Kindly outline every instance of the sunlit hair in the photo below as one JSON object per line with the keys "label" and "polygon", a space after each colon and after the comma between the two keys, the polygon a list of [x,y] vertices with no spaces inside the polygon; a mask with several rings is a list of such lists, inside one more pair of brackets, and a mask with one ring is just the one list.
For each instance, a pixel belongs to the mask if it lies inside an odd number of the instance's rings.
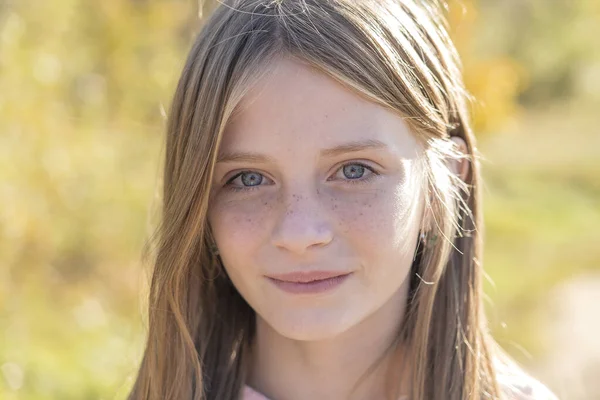
{"label": "sunlit hair", "polygon": [[[426,240],[419,241],[410,275],[411,283],[404,323],[390,352],[400,345],[411,350],[401,365],[391,371],[390,400],[397,394],[402,365],[410,365],[410,399],[457,400],[501,397],[496,378],[495,359],[501,355],[487,329],[482,300],[482,223],[479,163],[466,109],[466,98],[458,57],[447,31],[443,5],[431,0],[230,0],[222,2],[206,21],[189,54],[174,96],[167,125],[161,223],[156,232],[154,264],[149,300],[148,342],[130,400],[162,399],[237,400],[243,386],[254,329],[254,312],[234,288],[218,259],[209,250],[210,236],[207,215],[213,170],[224,128],[252,84],[267,73],[276,57],[291,57],[329,76],[357,94],[402,116],[425,149],[421,167],[429,223],[421,225]],[[449,169],[449,160],[467,157],[471,168],[464,182]],[[449,137],[458,136],[467,143],[468,153],[462,155]]]}

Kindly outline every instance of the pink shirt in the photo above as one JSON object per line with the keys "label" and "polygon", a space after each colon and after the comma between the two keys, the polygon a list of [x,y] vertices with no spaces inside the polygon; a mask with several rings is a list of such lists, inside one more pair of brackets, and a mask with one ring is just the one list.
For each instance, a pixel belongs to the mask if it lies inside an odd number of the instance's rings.
{"label": "pink shirt", "polygon": [[[499,377],[499,383],[509,400],[558,400],[558,398],[542,384],[532,377],[523,377],[519,378],[511,377],[507,379],[506,377]],[[242,400],[269,400],[268,398],[246,385],[244,388],[243,393]],[[398,400],[406,400],[405,396]]]}
{"label": "pink shirt", "polygon": [[[246,385],[244,388],[243,393],[242,400],[269,400],[269,399],[260,393],[256,391],[250,387]],[[398,400],[406,400],[406,399],[405,395]]]}
{"label": "pink shirt", "polygon": [[243,393],[242,400],[269,400],[263,395],[254,390],[250,387],[246,385],[244,388]]}

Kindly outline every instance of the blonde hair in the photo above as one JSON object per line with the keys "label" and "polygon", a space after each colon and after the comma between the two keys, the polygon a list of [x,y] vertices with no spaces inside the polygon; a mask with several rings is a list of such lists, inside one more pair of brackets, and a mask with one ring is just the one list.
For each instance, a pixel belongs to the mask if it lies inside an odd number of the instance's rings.
{"label": "blonde hair", "polygon": [[[494,366],[496,345],[487,330],[482,303],[482,225],[479,163],[466,109],[467,94],[462,82],[459,59],[448,34],[441,3],[422,0],[234,0],[222,2],[205,23],[190,52],[175,92],[168,120],[161,224],[156,232],[156,253],[149,297],[149,327],[147,345],[130,400],[153,399],[237,400],[245,381],[249,347],[254,331],[254,313],[221,270],[220,261],[209,252],[210,236],[206,218],[213,170],[223,130],[244,94],[278,56],[290,56],[313,67],[362,96],[401,115],[424,146],[426,201],[432,223],[422,228],[427,239],[418,245],[411,273],[411,285],[404,325],[397,341],[410,348],[410,399],[479,399],[500,397]],[[471,170],[463,181],[449,170],[448,160],[468,157]],[[467,144],[467,154],[459,152],[450,137],[461,137]]]}

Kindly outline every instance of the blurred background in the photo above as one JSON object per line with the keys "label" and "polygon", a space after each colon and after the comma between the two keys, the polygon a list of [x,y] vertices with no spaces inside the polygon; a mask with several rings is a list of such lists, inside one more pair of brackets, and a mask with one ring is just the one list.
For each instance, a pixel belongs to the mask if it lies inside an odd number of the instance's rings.
{"label": "blurred background", "polygon": [[[215,1],[199,6],[198,0],[49,0],[0,1],[0,399],[124,399],[132,384],[142,352],[149,266],[140,261],[143,244],[153,225],[161,170],[164,115],[200,18],[211,10]],[[466,83],[476,99],[472,110],[483,160],[486,232],[485,256],[487,308],[492,329],[499,343],[534,375],[564,399],[600,399],[600,40],[600,0],[455,0],[450,2],[452,32],[463,58]]]}

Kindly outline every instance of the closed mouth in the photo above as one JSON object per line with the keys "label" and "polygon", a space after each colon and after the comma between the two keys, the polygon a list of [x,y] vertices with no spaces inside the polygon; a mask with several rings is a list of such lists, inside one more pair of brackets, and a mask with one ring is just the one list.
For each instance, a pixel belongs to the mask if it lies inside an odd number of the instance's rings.
{"label": "closed mouth", "polygon": [[294,283],[309,283],[317,281],[321,281],[343,276],[350,274],[352,272],[340,271],[300,271],[291,273],[272,275],[268,275],[267,277],[274,280],[278,281]]}
{"label": "closed mouth", "polygon": [[330,292],[334,289],[343,284],[353,272],[314,271],[308,272],[297,272],[289,274],[270,276],[266,276],[274,285],[283,291],[292,294],[301,295],[299,294],[311,295]]}

